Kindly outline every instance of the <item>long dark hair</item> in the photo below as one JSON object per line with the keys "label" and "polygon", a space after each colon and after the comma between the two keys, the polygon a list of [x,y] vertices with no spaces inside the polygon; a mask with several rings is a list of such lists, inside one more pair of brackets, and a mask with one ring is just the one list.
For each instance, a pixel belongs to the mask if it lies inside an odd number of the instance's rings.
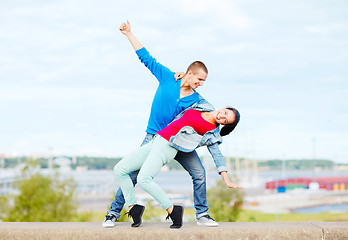
{"label": "long dark hair", "polygon": [[233,123],[224,125],[221,129],[220,131],[220,135],[223,136],[225,136],[231,133],[235,128],[240,120],[240,114],[238,110],[232,107],[226,107],[226,109],[228,109],[234,112],[235,116],[235,119]]}

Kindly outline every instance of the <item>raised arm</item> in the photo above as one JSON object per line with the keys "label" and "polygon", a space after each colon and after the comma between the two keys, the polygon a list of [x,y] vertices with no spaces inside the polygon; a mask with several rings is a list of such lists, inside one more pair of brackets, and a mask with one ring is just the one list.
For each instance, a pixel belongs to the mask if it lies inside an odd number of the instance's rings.
{"label": "raised arm", "polygon": [[158,80],[160,82],[166,81],[170,79],[174,79],[175,80],[174,76],[174,72],[173,72],[169,69],[161,64],[153,57],[148,52],[136,38],[132,32],[131,33],[131,29],[129,21],[127,19],[127,23],[122,23],[119,29],[125,35],[126,35],[131,44],[135,51],[139,59],[151,72]]}
{"label": "raised arm", "polygon": [[126,35],[131,44],[135,51],[139,50],[139,49],[143,48],[142,44],[139,42],[131,31],[131,27],[129,22],[127,19],[127,23],[122,23],[119,29],[125,35]]}

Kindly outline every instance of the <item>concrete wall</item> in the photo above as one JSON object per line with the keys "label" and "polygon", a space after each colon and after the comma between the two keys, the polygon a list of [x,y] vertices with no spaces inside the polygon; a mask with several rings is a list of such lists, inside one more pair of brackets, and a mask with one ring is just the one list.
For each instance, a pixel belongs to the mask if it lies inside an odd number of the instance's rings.
{"label": "concrete wall", "polygon": [[61,240],[70,239],[82,239],[86,240],[99,239],[125,239],[140,240],[146,239],[157,240],[164,239],[169,240],[173,239],[208,240],[221,240],[246,239],[250,240],[259,239],[287,239],[334,240],[348,240],[348,222],[318,222],[266,223],[219,223],[220,227],[206,227],[198,226],[194,223],[185,223],[181,229],[169,229],[170,222],[162,223],[155,223],[145,222],[138,228],[131,228],[129,222],[117,223],[116,227],[106,229],[101,227],[101,223],[42,223],[38,222],[34,223],[5,223],[0,223],[0,240],[21,239],[26,240],[33,239],[42,240],[57,239]]}

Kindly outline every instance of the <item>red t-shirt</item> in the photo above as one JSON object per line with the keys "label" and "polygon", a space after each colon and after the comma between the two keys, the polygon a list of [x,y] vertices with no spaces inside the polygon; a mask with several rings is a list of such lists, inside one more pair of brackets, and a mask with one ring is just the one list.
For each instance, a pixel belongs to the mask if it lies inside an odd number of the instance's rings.
{"label": "red t-shirt", "polygon": [[203,135],[207,132],[215,129],[216,127],[215,125],[207,121],[201,116],[201,112],[196,110],[190,109],[184,113],[182,117],[177,120],[173,122],[163,129],[157,132],[157,133],[168,141],[170,140],[170,137],[176,135],[179,131],[179,130],[185,126],[191,126],[198,134]]}

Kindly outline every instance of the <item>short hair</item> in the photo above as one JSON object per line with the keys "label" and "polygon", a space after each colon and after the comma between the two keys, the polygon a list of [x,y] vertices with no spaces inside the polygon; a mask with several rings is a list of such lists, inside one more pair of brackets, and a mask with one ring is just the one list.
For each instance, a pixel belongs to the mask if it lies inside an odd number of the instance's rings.
{"label": "short hair", "polygon": [[192,63],[191,63],[187,69],[186,73],[187,73],[192,70],[193,74],[197,74],[199,70],[200,69],[201,69],[207,74],[208,74],[208,70],[204,63],[200,61],[196,61]]}
{"label": "short hair", "polygon": [[221,129],[220,131],[220,135],[223,136],[225,136],[232,132],[235,128],[239,122],[240,120],[240,114],[238,110],[232,107],[226,107],[226,109],[228,109],[234,112],[235,116],[235,119],[233,123],[224,125]]}

